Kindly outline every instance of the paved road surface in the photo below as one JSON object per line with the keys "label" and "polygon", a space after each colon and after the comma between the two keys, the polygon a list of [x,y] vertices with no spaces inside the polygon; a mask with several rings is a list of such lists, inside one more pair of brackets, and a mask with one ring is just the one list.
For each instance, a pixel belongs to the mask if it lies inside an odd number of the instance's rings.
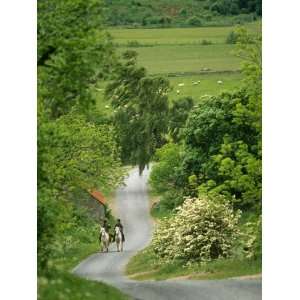
{"label": "paved road surface", "polygon": [[116,248],[115,244],[111,245],[109,253],[97,253],[89,257],[79,264],[73,271],[75,274],[86,278],[105,282],[118,288],[135,299],[146,300],[256,300],[261,299],[261,280],[253,279],[238,279],[211,281],[181,280],[155,281],[134,281],[127,278],[122,274],[125,266],[131,257],[139,250],[145,247],[150,241],[152,233],[152,223],[149,213],[149,206],[146,183],[149,174],[149,170],[145,170],[142,176],[139,176],[137,167],[130,174],[126,181],[126,186],[119,189],[116,195],[116,206],[118,214],[124,226],[124,230],[126,238],[123,253],[116,252]]}

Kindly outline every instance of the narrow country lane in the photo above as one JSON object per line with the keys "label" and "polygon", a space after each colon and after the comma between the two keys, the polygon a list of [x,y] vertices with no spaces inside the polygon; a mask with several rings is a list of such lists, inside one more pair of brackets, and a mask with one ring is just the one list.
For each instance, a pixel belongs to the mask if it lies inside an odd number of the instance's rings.
{"label": "narrow country lane", "polygon": [[105,282],[118,288],[135,299],[146,300],[257,300],[261,299],[261,280],[257,279],[236,279],[211,281],[181,280],[153,281],[134,281],[125,277],[124,273],[124,269],[130,258],[138,251],[146,246],[150,241],[152,233],[152,223],[149,212],[149,204],[147,190],[147,181],[150,170],[145,170],[142,176],[139,176],[137,167],[130,172],[126,182],[126,186],[119,189],[116,196],[116,206],[118,214],[123,223],[126,240],[123,253],[117,252],[115,244],[111,245],[109,253],[97,253],[89,257],[80,263],[73,271],[76,275],[86,278]]}

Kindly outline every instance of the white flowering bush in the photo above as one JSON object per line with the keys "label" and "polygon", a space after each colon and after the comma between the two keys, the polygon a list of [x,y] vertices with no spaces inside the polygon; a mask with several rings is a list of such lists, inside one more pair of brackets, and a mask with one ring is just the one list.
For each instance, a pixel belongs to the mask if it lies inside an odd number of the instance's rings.
{"label": "white flowering bush", "polygon": [[209,197],[205,195],[198,198],[187,198],[174,216],[170,218],[166,218],[161,221],[155,232],[152,245],[155,253],[161,258],[167,261],[175,259],[180,259],[188,263],[195,261],[208,261],[222,257],[226,257],[230,256],[233,243],[237,239],[239,232],[237,224],[240,217],[240,212],[235,213],[228,203],[220,196]]}

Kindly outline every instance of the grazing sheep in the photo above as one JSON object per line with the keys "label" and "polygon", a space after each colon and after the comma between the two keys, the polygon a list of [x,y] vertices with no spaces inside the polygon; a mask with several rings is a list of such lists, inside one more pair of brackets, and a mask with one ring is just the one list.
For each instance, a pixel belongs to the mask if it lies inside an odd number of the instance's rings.
{"label": "grazing sheep", "polygon": [[193,82],[192,85],[198,85],[198,82]]}
{"label": "grazing sheep", "polygon": [[109,107],[109,105],[105,105],[105,108],[108,109]]}
{"label": "grazing sheep", "polygon": [[101,92],[105,89],[96,88],[97,91]]}
{"label": "grazing sheep", "polygon": [[178,96],[180,94],[180,90],[178,90],[176,92]]}
{"label": "grazing sheep", "polygon": [[216,82],[219,84],[223,84],[223,81],[220,80]]}
{"label": "grazing sheep", "polygon": [[182,87],[183,85],[184,87],[184,83],[179,83],[178,86]]}

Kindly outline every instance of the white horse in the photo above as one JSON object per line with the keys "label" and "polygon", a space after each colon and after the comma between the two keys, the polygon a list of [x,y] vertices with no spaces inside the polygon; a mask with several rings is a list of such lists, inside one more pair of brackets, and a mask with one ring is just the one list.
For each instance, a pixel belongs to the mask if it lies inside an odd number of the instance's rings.
{"label": "white horse", "polygon": [[115,239],[117,246],[117,251],[119,252],[121,251],[122,253],[123,249],[123,243],[122,234],[120,229],[117,225],[117,227],[115,227]]}
{"label": "white horse", "polygon": [[101,227],[100,232],[101,241],[102,247],[102,251],[106,250],[106,252],[108,252],[109,242],[109,234],[106,232],[104,227]]}

